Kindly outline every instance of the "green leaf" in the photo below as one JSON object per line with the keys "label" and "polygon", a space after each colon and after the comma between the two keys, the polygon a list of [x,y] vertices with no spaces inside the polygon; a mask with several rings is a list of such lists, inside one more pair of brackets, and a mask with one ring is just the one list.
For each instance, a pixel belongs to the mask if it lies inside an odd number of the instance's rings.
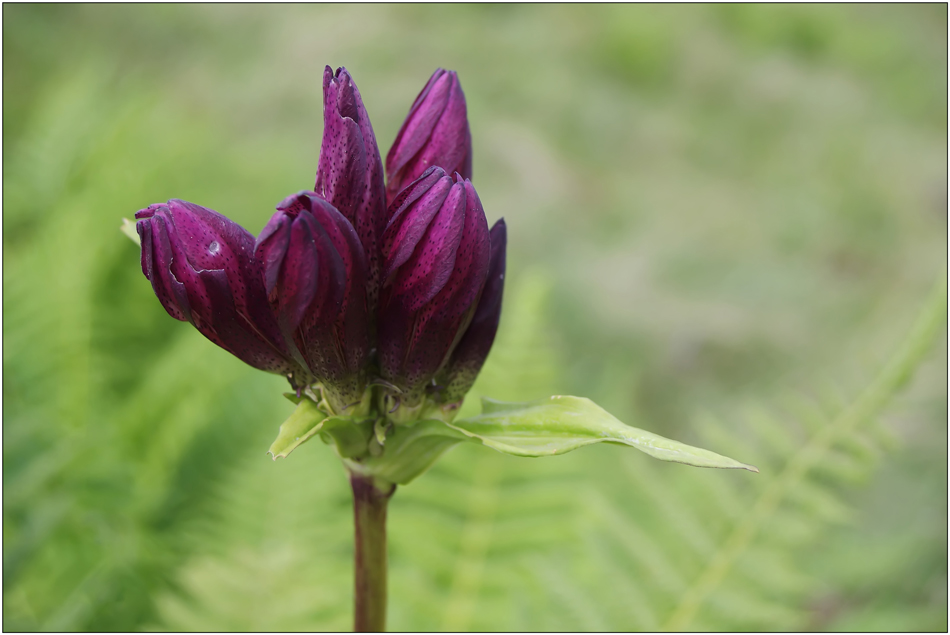
{"label": "green leaf", "polygon": [[274,460],[288,456],[294,449],[311,438],[323,428],[328,418],[326,414],[318,408],[314,402],[306,397],[299,401],[296,409],[291,415],[280,427],[279,434],[268,450]]}
{"label": "green leaf", "polygon": [[548,399],[519,404],[483,399],[483,414],[446,424],[467,436],[503,453],[527,457],[549,456],[564,453],[589,444],[604,442],[628,445],[659,459],[701,467],[739,468],[757,472],[757,468],[700,448],[692,447],[622,423],[589,399],[569,396],[554,396]]}

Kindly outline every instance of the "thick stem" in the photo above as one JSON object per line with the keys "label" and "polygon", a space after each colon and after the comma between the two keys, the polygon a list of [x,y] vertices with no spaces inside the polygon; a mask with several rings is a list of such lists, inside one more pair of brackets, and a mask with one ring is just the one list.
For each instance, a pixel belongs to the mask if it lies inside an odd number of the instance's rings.
{"label": "thick stem", "polygon": [[386,520],[388,500],[395,490],[395,484],[379,489],[373,478],[351,473],[350,480],[354,499],[355,548],[354,572],[355,584],[354,632],[385,632],[387,585]]}

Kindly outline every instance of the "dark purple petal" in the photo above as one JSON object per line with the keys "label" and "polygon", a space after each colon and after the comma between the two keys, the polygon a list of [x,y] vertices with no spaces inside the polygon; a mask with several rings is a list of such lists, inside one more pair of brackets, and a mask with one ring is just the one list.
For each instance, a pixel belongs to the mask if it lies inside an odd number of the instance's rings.
{"label": "dark purple petal", "polygon": [[325,273],[320,270],[316,243],[311,227],[313,220],[306,218],[310,215],[305,212],[292,220],[285,219],[286,230],[274,234],[267,240],[261,243],[257,250],[258,258],[264,263],[264,277],[271,305],[282,327],[291,332],[296,330],[317,294],[319,275]]}
{"label": "dark purple petal", "polygon": [[499,219],[490,231],[491,252],[487,279],[470,324],[456,347],[437,381],[444,389],[439,398],[446,403],[459,403],[472,386],[492,346],[500,320],[506,263],[506,226],[503,219]]}
{"label": "dark purple petal", "polygon": [[404,122],[387,156],[387,172],[401,169],[412,157],[418,153],[427,142],[447,103],[452,82],[450,73],[438,67],[414,101]]}
{"label": "dark purple petal", "polygon": [[414,102],[387,156],[386,169],[388,180],[386,191],[388,201],[391,206],[398,193],[432,166],[440,167],[450,174],[458,172],[465,178],[471,178],[472,172],[471,138],[464,95],[455,72],[437,69]]}
{"label": "dark purple petal", "polygon": [[[361,242],[350,222],[334,207],[313,192],[301,192],[284,200],[258,240],[258,259],[269,264],[262,271],[266,281],[271,274],[270,265],[278,271],[269,298],[286,338],[293,342],[312,374],[322,382],[334,407],[341,410],[360,398],[365,384],[365,367],[369,357],[370,341],[370,324],[366,298],[367,263]],[[284,225],[290,226],[290,233],[282,230]]]}
{"label": "dark purple petal", "polygon": [[[432,219],[411,255],[394,273],[381,293],[379,324],[379,355],[382,378],[402,389],[402,402],[411,405],[421,399],[423,389],[443,364],[470,320],[487,275],[490,246],[486,219],[477,195],[469,182],[457,177],[439,212]],[[403,211],[404,223],[413,217],[414,208]],[[416,204],[426,201],[423,195]],[[391,228],[398,219],[394,216]]]}
{"label": "dark purple petal", "polygon": [[335,76],[330,67],[326,67],[324,74],[324,132],[319,163],[316,177],[315,192],[331,204],[351,223],[360,239],[368,263],[367,280],[368,297],[373,305],[377,296],[379,263],[378,242],[386,223],[386,204],[382,163],[371,124],[362,102],[358,89],[345,68],[337,69]]}
{"label": "dark purple petal", "polygon": [[462,305],[473,308],[482,291],[487,277],[490,255],[490,236],[485,213],[477,193],[469,180],[462,181],[460,174],[455,174],[458,184],[464,186],[466,194],[465,224],[463,236],[458,248],[454,270],[449,281],[440,293],[446,297],[447,306],[461,314],[469,309],[461,309]]}
{"label": "dark purple petal", "polygon": [[170,315],[178,319],[190,322],[207,338],[254,367],[281,374],[302,377],[306,374],[292,359],[268,304],[260,267],[254,256],[254,239],[247,231],[217,212],[185,201],[172,200],[165,204],[153,205],[137,213],[137,230],[142,240],[142,270],[152,283],[157,296]]}
{"label": "dark purple petal", "polygon": [[191,311],[184,285],[170,275],[171,250],[163,216],[156,216],[152,221],[144,220],[136,223],[136,228],[139,235],[142,248],[141,262],[144,275],[149,279],[158,298],[165,309],[173,318],[183,321],[191,321]]}
{"label": "dark purple petal", "polygon": [[263,270],[265,287],[269,296],[275,292],[279,274],[289,244],[292,220],[283,214],[275,214],[262,231],[256,243],[255,254]]}
{"label": "dark purple petal", "polygon": [[409,257],[431,221],[440,208],[453,184],[452,180],[441,168],[433,167],[428,170],[418,179],[403,190],[389,209],[391,218],[382,237],[383,281],[388,281],[396,268],[404,264]]}
{"label": "dark purple petal", "polygon": [[398,269],[400,273],[393,280],[392,294],[400,298],[412,312],[418,310],[427,303],[445,286],[453,272],[458,246],[462,237],[465,218],[465,190],[463,184],[453,184],[450,178],[446,176],[429,191],[436,196],[422,196],[411,212],[401,216],[402,223],[390,225],[396,234],[390,253],[384,256],[387,281]]}
{"label": "dark purple petal", "polygon": [[326,233],[342,263],[345,274],[345,289],[339,311],[339,316],[334,330],[342,367],[351,375],[362,371],[368,361],[373,324],[367,291],[368,264],[362,245],[352,225],[331,204],[313,194],[311,202],[311,209],[314,217]]}

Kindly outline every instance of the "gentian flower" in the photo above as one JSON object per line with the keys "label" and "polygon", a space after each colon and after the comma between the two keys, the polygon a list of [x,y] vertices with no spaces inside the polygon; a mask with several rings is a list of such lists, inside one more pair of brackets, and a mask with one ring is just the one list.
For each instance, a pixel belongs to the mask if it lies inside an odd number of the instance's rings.
{"label": "gentian flower", "polygon": [[623,424],[588,399],[560,395],[527,403],[506,403],[483,399],[481,415],[455,418],[492,346],[500,320],[506,263],[506,224],[499,219],[490,230],[482,204],[471,182],[472,149],[464,96],[455,73],[438,69],[416,99],[386,158],[387,186],[373,130],[359,92],[347,70],[324,71],[324,133],[314,188],[284,198],[258,238],[217,212],[179,199],[150,206],[136,213],[142,268],[164,309],[176,319],[190,322],[207,338],[255,368],[284,375],[291,384],[296,410],[282,425],[270,451],[276,460],[317,435],[333,447],[348,471],[354,497],[354,626],[357,631],[384,631],[386,607],[386,504],[398,485],[407,484],[428,469],[443,452],[460,442],[474,442],[514,456],[550,456],[602,441],[628,445],[660,459],[708,467],[757,468]]}
{"label": "gentian flower", "polygon": [[390,209],[391,219],[383,236],[383,286],[380,300],[379,359],[382,378],[398,387],[400,393],[387,395],[398,409],[397,421],[416,412],[422,404],[425,388],[448,359],[471,319],[488,274],[490,250],[490,238],[484,211],[471,183],[456,173],[454,179],[438,167],[432,167],[399,194]]}
{"label": "gentian flower", "polygon": [[174,199],[162,204],[155,204],[136,213],[136,228],[140,238],[142,270],[163,306],[173,318],[189,322],[210,340],[255,368],[288,376],[292,385],[305,385],[313,380],[305,366],[293,358],[281,334],[276,320],[267,303],[267,296],[254,253],[254,237],[240,226],[219,213],[192,203]]}
{"label": "gentian flower", "polygon": [[367,262],[362,245],[351,223],[332,205],[312,192],[302,192],[285,199],[258,238],[255,254],[261,267],[270,306],[275,315],[283,337],[295,360],[322,380],[325,395],[335,412],[342,413],[361,402],[366,382],[365,370],[370,358],[369,313],[367,302]]}
{"label": "gentian flower", "polygon": [[428,413],[450,419],[483,364],[497,329],[503,281],[505,238],[503,221],[490,234],[484,211],[471,181],[471,143],[464,97],[455,72],[436,70],[414,103],[386,159],[391,178],[387,189],[373,128],[356,85],[345,68],[324,71],[324,132],[314,191],[302,191],[285,199],[257,238],[219,213],[181,200],[152,206],[137,213],[143,268],[162,304],[174,318],[190,321],[208,338],[254,367],[287,376],[299,399],[305,392],[330,415],[366,416],[376,399],[383,416],[396,423],[408,423]]}
{"label": "gentian flower", "polygon": [[404,188],[418,178],[431,166],[442,167],[449,175],[457,172],[465,179],[472,179],[472,145],[465,99],[456,72],[437,69],[415,100],[386,158],[386,171],[389,179],[386,190],[387,200],[390,204]]}
{"label": "gentian flower", "polygon": [[436,381],[437,390],[443,391],[437,396],[445,417],[451,419],[460,406],[464,397],[471,388],[492,346],[500,320],[505,273],[507,231],[504,219],[499,219],[490,230],[490,257],[487,279],[471,321],[462,338],[454,348],[448,361],[440,371]]}
{"label": "gentian flower", "polygon": [[367,295],[372,305],[377,296],[379,261],[378,240],[386,225],[386,207],[383,168],[373,129],[356,85],[345,68],[338,69],[335,75],[327,65],[323,76],[324,98],[324,132],[314,191],[339,210],[355,229],[363,245],[368,262]]}

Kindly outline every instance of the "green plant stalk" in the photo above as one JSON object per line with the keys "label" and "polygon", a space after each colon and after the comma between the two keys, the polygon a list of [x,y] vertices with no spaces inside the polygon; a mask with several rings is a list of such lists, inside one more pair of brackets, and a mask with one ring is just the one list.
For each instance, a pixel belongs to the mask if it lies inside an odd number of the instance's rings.
{"label": "green plant stalk", "polygon": [[381,486],[373,477],[350,473],[350,479],[354,500],[354,520],[355,536],[354,569],[355,590],[354,595],[354,632],[385,632],[386,622],[387,578],[386,521],[388,500],[395,491],[395,485],[388,484]]}

